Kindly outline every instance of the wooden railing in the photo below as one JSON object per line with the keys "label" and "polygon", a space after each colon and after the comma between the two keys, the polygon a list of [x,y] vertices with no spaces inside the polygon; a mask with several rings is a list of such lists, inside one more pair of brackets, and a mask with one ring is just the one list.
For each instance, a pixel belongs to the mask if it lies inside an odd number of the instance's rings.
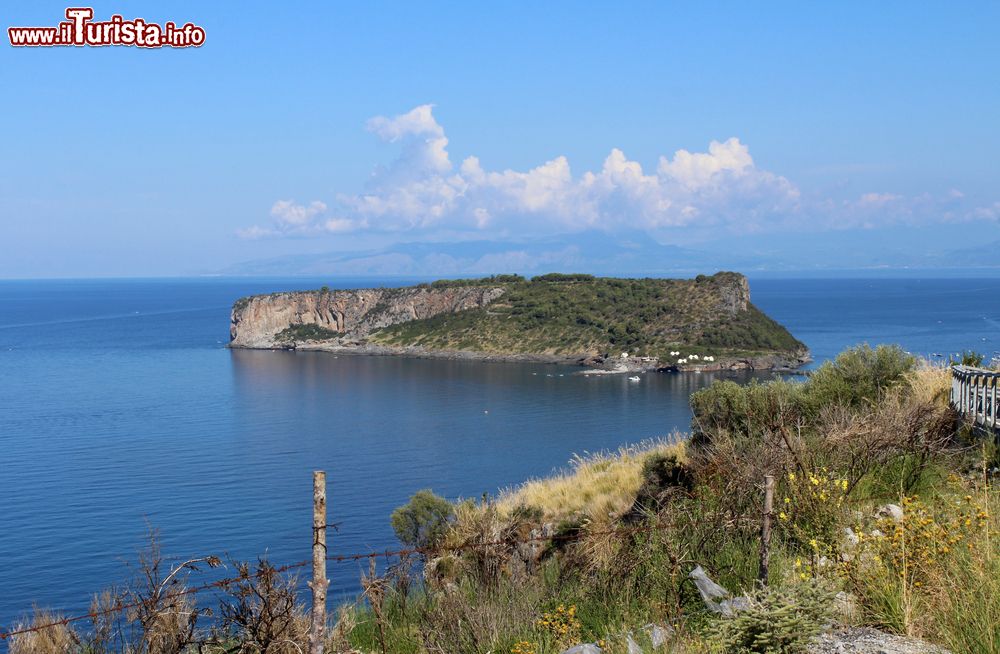
{"label": "wooden railing", "polygon": [[960,365],[952,366],[952,380],[951,403],[960,413],[978,427],[1000,433],[1000,372],[987,370]]}

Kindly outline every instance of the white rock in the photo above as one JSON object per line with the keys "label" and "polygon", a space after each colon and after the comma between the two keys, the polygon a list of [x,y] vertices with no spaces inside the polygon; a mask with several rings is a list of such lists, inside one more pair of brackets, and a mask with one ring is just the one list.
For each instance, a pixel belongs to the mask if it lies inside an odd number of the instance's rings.
{"label": "white rock", "polygon": [[904,512],[902,508],[895,504],[887,504],[880,506],[874,515],[878,518],[888,518],[895,522],[901,522],[904,516]]}
{"label": "white rock", "polygon": [[846,527],[843,529],[844,537],[844,548],[848,550],[852,550],[859,544],[860,540],[857,534],[850,527]]}
{"label": "white rock", "polygon": [[561,652],[561,654],[600,654],[603,650],[593,643],[586,643],[584,644],[577,645]]}

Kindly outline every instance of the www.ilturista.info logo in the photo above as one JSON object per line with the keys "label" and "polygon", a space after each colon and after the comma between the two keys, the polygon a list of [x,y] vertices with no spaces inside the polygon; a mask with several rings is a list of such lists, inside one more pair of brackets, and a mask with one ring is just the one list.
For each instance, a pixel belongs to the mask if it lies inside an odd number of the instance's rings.
{"label": "www.ilturista.info logo", "polygon": [[163,25],[147,22],[141,18],[126,20],[120,15],[113,15],[109,21],[92,21],[94,14],[93,9],[88,7],[73,7],[65,9],[66,20],[53,27],[8,27],[8,34],[11,46],[20,47],[85,46],[132,46],[148,48],[175,47],[199,47],[206,41],[205,29],[189,22],[179,27],[173,22],[167,22]]}

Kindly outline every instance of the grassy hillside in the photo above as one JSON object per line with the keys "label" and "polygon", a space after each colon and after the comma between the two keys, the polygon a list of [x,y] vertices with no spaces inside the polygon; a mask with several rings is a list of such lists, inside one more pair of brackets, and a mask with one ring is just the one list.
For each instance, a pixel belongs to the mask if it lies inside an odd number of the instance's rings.
{"label": "grassy hillside", "polygon": [[[751,305],[744,311],[730,312],[732,296],[738,295],[743,281],[737,273],[720,273],[691,280],[597,278],[587,275],[544,275],[528,281],[504,279],[505,295],[487,307],[398,324],[374,334],[373,341],[389,345],[505,353],[588,354],[627,352],[642,355],[667,357],[670,350],[684,347],[685,354],[724,351],[734,353],[792,352],[805,347],[784,328]],[[465,280],[458,282],[436,282],[440,285],[476,283]]]}
{"label": "grassy hillside", "polygon": [[[423,489],[386,518],[408,551],[383,567],[359,565],[361,596],[331,612],[324,651],[334,654],[563,654],[578,643],[597,643],[604,654],[819,654],[823,652],[939,652],[889,635],[916,636],[959,653],[1000,654],[1000,489],[996,486],[997,447],[962,423],[949,404],[950,370],[919,362],[896,346],[859,347],[846,351],[801,382],[779,380],[742,386],[722,380],[692,396],[692,438],[675,437],[576,459],[564,473],[523,483],[494,497],[452,502]],[[165,558],[154,540],[133,571],[136,578],[94,597],[92,623],[69,621],[41,608],[14,627],[33,629],[9,638],[9,654],[226,654],[236,652],[299,654],[308,650],[309,616],[300,578],[266,562],[226,562],[233,580],[209,594],[184,591],[217,578],[203,569],[220,563],[212,558]],[[759,582],[764,478],[770,474],[775,482],[766,589]],[[702,571],[738,599],[732,613],[705,601],[692,573]],[[837,644],[810,642],[813,635],[826,631]],[[119,614],[113,607],[122,603],[142,609]],[[652,630],[642,625],[655,625],[664,641],[655,645]]]}
{"label": "grassy hillside", "polygon": [[[489,500],[452,504],[425,491],[395,513],[419,519],[439,555],[430,557],[420,589],[378,595],[378,611],[358,602],[349,641],[360,651],[559,654],[578,642],[600,643],[601,651],[618,654],[636,651],[693,654],[812,654],[819,651],[876,651],[872,648],[812,648],[808,640],[820,631],[858,625],[928,640],[957,652],[1000,653],[1000,545],[995,523],[1000,497],[989,471],[997,459],[992,442],[981,442],[958,422],[947,400],[951,380],[947,369],[922,366],[898,347],[859,347],[845,352],[803,383],[780,381],[743,386],[721,381],[693,396],[694,439],[655,441],[614,453],[577,459],[566,473],[531,481]],[[736,617],[721,616],[706,605],[688,574],[698,565],[729,591],[749,599]],[[758,577],[764,475],[774,475],[776,487],[768,589],[760,589]],[[522,545],[462,550],[462,544],[520,540],[551,532],[552,543],[533,550]],[[669,625],[669,642],[660,649],[640,640],[639,624]],[[887,646],[878,651],[930,652],[911,643],[906,650]],[[399,577],[389,571],[384,588],[399,587]],[[414,530],[398,529],[397,534],[408,543]],[[638,643],[629,644],[624,635],[631,629]]]}

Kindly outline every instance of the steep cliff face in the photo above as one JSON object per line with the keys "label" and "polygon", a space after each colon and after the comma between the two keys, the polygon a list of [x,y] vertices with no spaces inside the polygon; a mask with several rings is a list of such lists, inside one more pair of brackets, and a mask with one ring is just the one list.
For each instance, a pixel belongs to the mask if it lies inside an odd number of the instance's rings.
{"label": "steep cliff face", "polygon": [[750,304],[750,291],[747,278],[739,273],[718,273],[713,278],[719,286],[720,309],[732,316],[747,311]]}
{"label": "steep cliff face", "polygon": [[502,287],[475,286],[471,287],[445,288],[416,287],[399,289],[373,289],[291,292],[249,297],[237,301],[232,310],[230,334],[232,347],[263,348],[283,347],[288,343],[277,336],[284,330],[299,325],[313,325],[336,334],[337,340],[347,343],[362,341],[373,331],[399,323],[486,306],[505,293]]}

